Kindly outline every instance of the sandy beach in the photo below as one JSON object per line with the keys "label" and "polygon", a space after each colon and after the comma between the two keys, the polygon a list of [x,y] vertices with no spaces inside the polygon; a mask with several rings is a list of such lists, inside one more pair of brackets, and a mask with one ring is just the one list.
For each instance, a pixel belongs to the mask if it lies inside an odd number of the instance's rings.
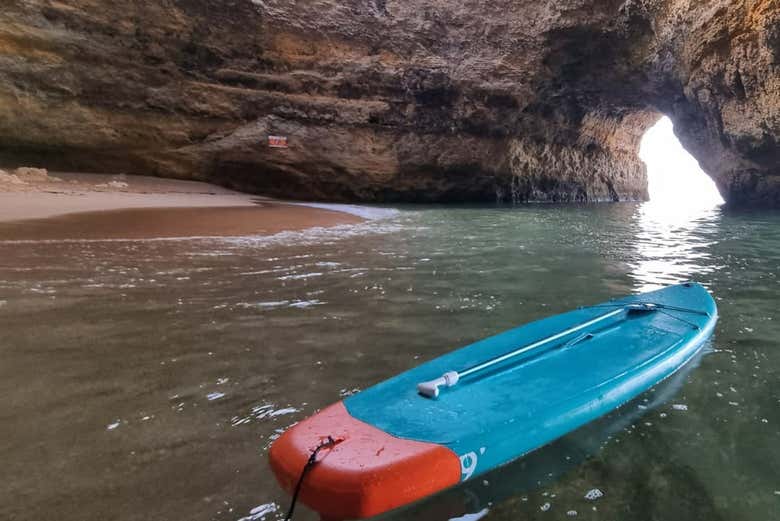
{"label": "sandy beach", "polygon": [[361,217],[338,211],[292,204],[233,191],[207,183],[136,176],[120,176],[99,174],[26,172],[6,172],[0,178],[0,240],[162,238],[196,236],[266,235],[283,231],[361,222]]}

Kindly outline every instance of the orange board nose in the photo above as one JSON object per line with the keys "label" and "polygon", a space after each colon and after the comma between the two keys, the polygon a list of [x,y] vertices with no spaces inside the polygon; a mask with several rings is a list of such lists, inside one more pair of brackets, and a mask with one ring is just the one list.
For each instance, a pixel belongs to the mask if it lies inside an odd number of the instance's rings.
{"label": "orange board nose", "polygon": [[358,519],[373,516],[409,503],[458,483],[461,476],[460,460],[454,452],[441,445],[397,438],[350,415],[342,402],[337,402],[289,429],[270,448],[270,463],[279,483],[289,493],[293,492],[302,471],[313,450],[330,436],[338,442],[334,447],[321,450],[314,466],[307,474],[299,496],[301,501],[327,519]]}

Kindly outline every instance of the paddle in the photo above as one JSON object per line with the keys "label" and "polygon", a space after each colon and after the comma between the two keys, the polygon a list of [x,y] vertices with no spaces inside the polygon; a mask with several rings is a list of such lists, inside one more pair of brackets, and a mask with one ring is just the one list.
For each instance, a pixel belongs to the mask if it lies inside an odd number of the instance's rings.
{"label": "paddle", "polygon": [[417,384],[418,393],[427,398],[438,398],[441,386],[454,387],[460,379],[481,371],[512,358],[586,328],[620,314],[625,311],[644,312],[656,311],[661,306],[653,303],[622,303],[619,308],[603,314],[560,332],[510,352],[473,366],[461,371],[448,371],[438,378]]}

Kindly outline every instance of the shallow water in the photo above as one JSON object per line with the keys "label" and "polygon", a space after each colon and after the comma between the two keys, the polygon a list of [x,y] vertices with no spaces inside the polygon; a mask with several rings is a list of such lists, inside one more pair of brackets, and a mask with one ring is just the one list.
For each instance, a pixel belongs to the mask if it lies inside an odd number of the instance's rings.
{"label": "shallow water", "polygon": [[[267,466],[267,447],[285,428],[326,405],[441,353],[520,323],[612,297],[690,278],[703,282],[716,297],[722,316],[707,352],[681,375],[611,415],[516,463],[385,518],[390,519],[612,519],[631,520],[687,518],[770,520],[780,511],[780,378],[780,298],[780,213],[730,214],[714,209],[668,216],[646,203],[578,207],[409,207],[388,219],[324,230],[281,234],[275,237],[195,240],[0,242],[0,453],[5,479],[0,491],[0,519],[135,520],[253,520],[282,518],[289,499],[276,485]],[[295,519],[317,519],[301,507]]]}

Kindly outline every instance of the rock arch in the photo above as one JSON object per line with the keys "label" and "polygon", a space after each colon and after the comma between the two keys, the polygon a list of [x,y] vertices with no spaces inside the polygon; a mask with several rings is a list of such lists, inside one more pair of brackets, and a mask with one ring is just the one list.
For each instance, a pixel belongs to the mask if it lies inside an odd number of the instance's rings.
{"label": "rock arch", "polygon": [[[636,155],[641,135],[662,112],[673,120],[678,137],[716,182],[728,204],[780,206],[780,79],[780,15],[777,0],[575,0],[564,2],[521,0],[434,2],[419,0],[322,0],[310,3],[285,0],[175,0],[166,3],[138,5],[117,0],[77,0],[55,3],[44,0],[10,0],[0,16],[0,162],[205,179],[270,195],[369,201],[448,201],[510,199],[559,201],[631,200],[647,197],[644,167]],[[289,148],[268,148],[267,135],[288,136]]]}

